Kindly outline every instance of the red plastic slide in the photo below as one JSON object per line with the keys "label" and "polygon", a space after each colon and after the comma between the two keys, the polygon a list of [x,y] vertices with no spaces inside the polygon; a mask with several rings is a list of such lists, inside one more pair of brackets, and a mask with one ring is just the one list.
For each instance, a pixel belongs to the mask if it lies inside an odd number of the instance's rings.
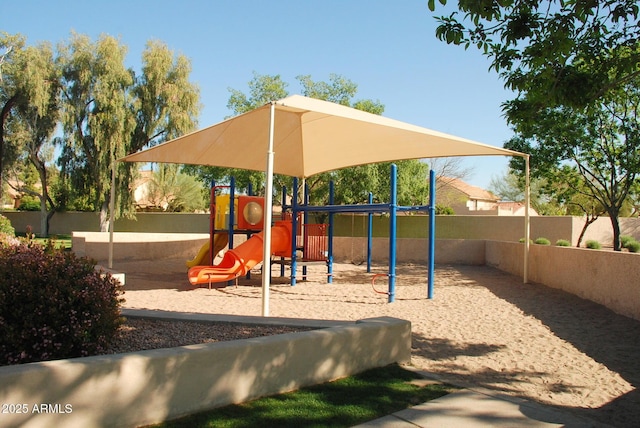
{"label": "red plastic slide", "polygon": [[[214,266],[195,266],[189,269],[188,274],[189,281],[192,285],[201,284],[207,284],[232,280],[249,272],[252,268],[263,260],[263,232],[260,232],[236,248],[227,251],[219,264]],[[291,257],[292,233],[292,226],[290,221],[279,221],[271,228],[271,254],[286,257]]]}

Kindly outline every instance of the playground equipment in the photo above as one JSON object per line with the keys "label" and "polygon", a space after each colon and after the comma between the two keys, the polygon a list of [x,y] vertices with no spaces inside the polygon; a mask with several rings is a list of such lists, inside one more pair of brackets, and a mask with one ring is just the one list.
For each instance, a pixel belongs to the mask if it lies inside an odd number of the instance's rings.
{"label": "playground equipment", "polygon": [[[225,253],[223,259],[218,265],[212,266],[195,266],[189,269],[188,273],[188,277],[191,284],[195,284],[223,282],[231,280],[248,273],[254,266],[263,261],[263,233],[260,232],[235,249],[231,249]],[[279,221],[271,229],[272,234],[271,253],[277,256],[286,257],[290,257],[291,251],[290,245],[291,239],[291,222],[287,221]]]}
{"label": "playground equipment", "polygon": [[[428,275],[428,298],[433,299],[433,281],[435,242],[435,173],[431,170],[429,178],[430,188],[429,205],[419,206],[398,206],[397,201],[397,166],[391,165],[391,202],[374,204],[370,193],[368,204],[334,205],[334,185],[330,182],[329,205],[321,206],[308,205],[308,189],[304,191],[304,204],[298,204],[299,182],[294,177],[292,204],[282,206],[282,221],[278,221],[271,229],[272,239],[269,261],[271,266],[270,255],[280,256],[281,276],[284,276],[285,265],[289,263],[291,272],[291,285],[295,286],[297,279],[296,269],[300,264],[303,268],[302,277],[306,278],[306,266],[312,263],[327,263],[327,281],[331,284],[333,273],[333,220],[336,213],[368,213],[367,273],[371,271],[372,235],[372,214],[377,213],[389,213],[389,250],[388,301],[395,302],[397,212],[427,211],[429,216]],[[234,179],[229,187],[231,191],[229,195],[216,196],[215,191],[218,187],[212,185],[211,196],[210,232],[211,238],[207,248],[203,246],[188,273],[190,284],[198,284],[228,281],[246,274],[264,259],[262,234],[259,230],[263,222],[263,200],[254,196],[234,197]],[[222,238],[215,238],[220,233],[226,234],[230,249],[218,265],[213,266],[213,260],[218,251],[216,245],[222,245]],[[308,224],[308,213],[328,213],[328,224]],[[233,250],[233,233],[255,234],[237,248]],[[283,201],[286,200],[287,190],[283,187]],[[204,261],[209,265],[199,265]],[[206,261],[205,253],[210,257]]]}
{"label": "playground equipment", "polygon": [[[201,247],[197,255],[191,260],[186,262],[187,267],[190,268],[196,266],[208,264],[211,257],[209,250],[210,250],[210,242],[208,241]],[[213,242],[213,258],[228,245],[228,236],[225,234],[215,234]]]}
{"label": "playground equipment", "polygon": [[[262,231],[264,210],[264,199],[259,197],[243,195],[235,196],[235,181],[232,177],[230,186],[217,186],[212,182],[210,197],[210,237],[209,242],[203,245],[194,259],[187,262],[189,280],[191,284],[211,283],[227,281],[248,273],[254,266],[262,260],[262,248],[258,253],[256,242],[262,242],[261,235],[251,236]],[[245,233],[249,239],[234,251],[233,246],[234,236],[238,233]],[[214,257],[228,245],[230,249],[225,255],[219,265],[214,266]],[[216,196],[217,189],[228,188],[230,193]],[[277,242],[276,251],[279,255],[285,251],[281,248],[281,242]],[[276,232],[279,236],[283,234],[280,224]]]}
{"label": "playground equipment", "polygon": [[[391,202],[373,204],[371,193],[368,204],[334,205],[334,185],[330,182],[329,197],[329,205],[323,206],[314,206],[308,205],[307,189],[305,189],[304,204],[298,205],[298,179],[294,178],[292,205],[284,208],[291,209],[292,227],[296,231],[300,212],[306,216],[310,212],[323,212],[328,213],[329,221],[328,225],[327,272],[328,283],[332,281],[333,249],[333,218],[335,213],[364,213],[368,214],[367,272],[371,272],[372,234],[372,214],[377,213],[388,213],[390,218],[389,225],[389,248],[388,299],[390,303],[395,301],[396,259],[397,229],[397,212],[426,211],[429,215],[428,266],[427,280],[428,286],[428,298],[433,299],[435,239],[435,172],[430,170],[429,181],[429,205],[419,206],[398,206],[397,201],[397,166],[392,163],[390,174],[390,188]],[[296,284],[296,272],[298,263],[296,252],[292,252],[291,261],[291,286]],[[287,190],[283,189],[283,196]]]}

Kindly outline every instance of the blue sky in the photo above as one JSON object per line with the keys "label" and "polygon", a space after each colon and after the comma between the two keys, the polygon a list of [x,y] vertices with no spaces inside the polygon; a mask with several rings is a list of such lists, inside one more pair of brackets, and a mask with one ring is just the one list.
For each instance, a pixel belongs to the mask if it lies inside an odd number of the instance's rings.
{"label": "blue sky", "polygon": [[[500,104],[512,97],[494,71],[489,71],[489,60],[472,48],[466,51],[461,47],[449,46],[435,38],[436,21],[428,9],[426,0],[383,1],[379,0],[195,0],[169,1],[118,0],[104,1],[69,0],[24,0],[0,2],[0,31],[24,34],[29,45],[45,41],[56,44],[68,40],[72,31],[88,35],[95,41],[101,33],[118,37],[128,49],[127,65],[140,72],[140,57],[148,39],[162,40],[177,54],[183,54],[192,61],[191,80],[199,86],[203,107],[199,122],[200,127],[212,125],[230,115],[227,105],[230,87],[246,93],[254,73],[282,76],[291,94],[302,92],[295,77],[309,74],[314,81],[328,80],[330,73],[342,75],[359,85],[355,99],[373,99],[385,104],[385,116],[499,147],[513,135],[502,116]],[[508,157],[474,157],[464,159],[464,165],[474,169],[467,182],[486,188],[492,177],[503,175],[507,171]]]}

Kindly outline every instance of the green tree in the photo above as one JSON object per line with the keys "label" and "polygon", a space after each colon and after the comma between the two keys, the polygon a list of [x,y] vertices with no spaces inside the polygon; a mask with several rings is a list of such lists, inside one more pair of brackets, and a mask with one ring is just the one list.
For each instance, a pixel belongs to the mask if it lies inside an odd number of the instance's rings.
{"label": "green tree", "polygon": [[[87,36],[73,34],[69,44],[60,47],[60,59],[63,72],[63,120],[64,138],[61,158],[62,176],[76,192],[86,197],[90,207],[100,213],[100,231],[107,231],[109,220],[109,204],[113,177],[116,159],[127,154],[127,149],[135,124],[130,108],[130,97],[129,90],[133,82],[132,72],[124,67],[126,48],[113,37],[104,35],[94,44]],[[116,192],[119,197],[128,193],[127,186],[120,182],[122,191]]]}
{"label": "green tree", "polygon": [[133,206],[130,185],[137,174],[137,164],[116,163],[116,159],[146,147],[152,146],[195,129],[200,108],[198,88],[189,82],[191,67],[185,56],[176,56],[163,43],[156,41],[149,42],[142,56],[142,71],[139,76],[124,66],[126,48],[111,36],[101,36],[95,44],[86,36],[74,34],[69,44],[60,48],[63,68],[64,132],[63,148],[59,160],[62,178],[60,195],[75,207],[100,211],[101,230],[108,230],[108,206],[111,190],[112,174],[115,169],[116,211],[113,215],[129,215]]}
{"label": "green tree", "polygon": [[[466,47],[475,46],[491,59],[491,67],[501,74],[507,87],[519,93],[526,93],[532,104],[553,107],[559,105],[583,107],[598,99],[608,92],[624,86],[638,75],[638,63],[640,56],[638,45],[640,30],[638,23],[639,6],[637,1],[621,0],[588,1],[544,0],[486,0],[478,1],[458,0],[457,5],[459,11],[437,18],[440,24],[437,28],[436,35],[441,41]],[[428,7],[432,12],[436,9],[435,0],[429,0]],[[584,69],[583,64],[592,64],[588,69]],[[438,0],[444,6],[447,0]]]}
{"label": "green tree", "polygon": [[[51,181],[49,177],[50,169],[49,165],[53,156],[52,139],[59,119],[59,99],[60,83],[59,72],[54,60],[53,48],[45,42],[37,46],[24,47],[24,39],[20,36],[12,36],[4,35],[0,40],[11,55],[5,55],[2,62],[3,68],[0,83],[0,97],[3,101],[2,128],[0,142],[0,155],[3,174],[10,172],[13,177],[13,187],[22,194],[37,198],[41,214],[41,230],[44,235],[48,235],[48,224],[55,211],[56,207],[48,191]],[[26,178],[31,171],[30,167],[34,167],[39,187]]]}
{"label": "green tree", "polygon": [[148,185],[147,194],[147,198],[153,206],[162,208],[163,211],[174,212],[193,212],[199,210],[203,210],[205,206],[203,190],[201,185],[193,176],[182,173],[179,165],[167,164],[160,164],[153,173],[152,178]]}
{"label": "green tree", "polygon": [[[544,179],[535,178],[530,181],[530,202],[531,206],[538,214],[545,215],[563,215],[570,214],[568,205],[560,198],[554,197],[555,183],[550,186],[549,181]],[[488,189],[503,201],[508,201],[525,203],[525,181],[523,176],[510,171],[502,177],[492,177]]]}
{"label": "green tree", "polygon": [[19,162],[14,165],[20,167],[25,164],[31,164],[36,170],[39,180],[40,187],[23,187],[17,190],[38,198],[41,216],[40,231],[45,236],[49,235],[49,222],[57,208],[49,193],[49,187],[52,183],[50,176],[50,165],[53,158],[53,136],[57,126],[59,117],[59,99],[60,85],[59,72],[54,60],[54,54],[50,45],[43,44],[39,46],[26,48],[22,53],[22,63],[20,68],[25,76],[25,95],[21,97],[14,110],[14,139],[16,147],[20,148]]}
{"label": "green tree", "polygon": [[[505,146],[532,154],[531,170],[534,177],[545,177],[551,182],[562,182],[574,195],[586,195],[601,205],[611,220],[613,231],[613,248],[620,251],[620,232],[619,219],[625,202],[634,191],[640,167],[640,124],[638,117],[640,98],[640,79],[636,78],[615,92],[610,92],[599,104],[580,110],[568,107],[546,108],[533,114],[529,111],[513,115],[517,133]],[[511,166],[522,171],[522,162],[512,161]]]}
{"label": "green tree", "polygon": [[24,48],[25,38],[20,35],[12,35],[2,32],[0,35],[0,48],[3,52],[0,56],[0,169],[0,200],[2,200],[5,180],[4,177],[7,167],[11,166],[16,160],[18,151],[14,145],[7,138],[10,133],[10,129],[12,116],[10,114],[19,101],[26,97],[26,93],[24,81],[24,74],[20,72],[21,66],[22,49]]}

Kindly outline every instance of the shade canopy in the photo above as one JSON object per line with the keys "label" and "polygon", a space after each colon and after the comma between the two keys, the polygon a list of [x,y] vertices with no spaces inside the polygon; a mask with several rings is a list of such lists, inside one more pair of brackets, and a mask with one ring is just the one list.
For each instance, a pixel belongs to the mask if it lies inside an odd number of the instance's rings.
{"label": "shade canopy", "polygon": [[[295,95],[274,102],[214,125],[120,159],[129,162],[156,162],[204,165],[265,171],[265,208],[263,238],[263,254],[269,254],[271,249],[271,222],[274,173],[303,178],[319,173],[351,166],[390,161],[439,157],[496,155],[509,156],[522,156],[529,161],[526,154],[483,144],[325,101]],[[262,315],[269,316],[270,269],[263,269],[262,284]],[[528,208],[525,238],[525,283],[528,243]]]}
{"label": "shade canopy", "polygon": [[[388,161],[437,157],[492,155],[513,156],[524,156],[521,153],[480,143],[325,101],[295,95],[273,102],[275,112],[273,133],[274,173],[304,178],[323,172],[358,165]],[[270,126],[270,103],[257,109],[121,159],[132,162],[155,162],[217,166],[262,171],[266,169]]]}

